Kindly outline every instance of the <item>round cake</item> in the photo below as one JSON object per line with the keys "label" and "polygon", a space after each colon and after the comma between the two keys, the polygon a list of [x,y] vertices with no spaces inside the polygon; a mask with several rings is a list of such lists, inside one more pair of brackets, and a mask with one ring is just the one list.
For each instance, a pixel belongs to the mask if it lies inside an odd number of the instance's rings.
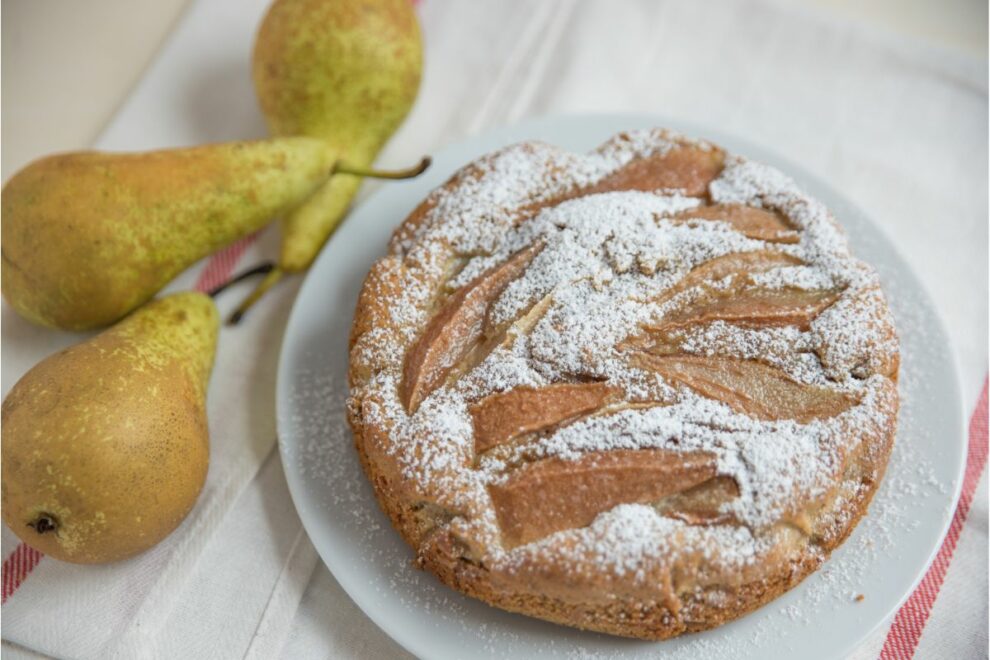
{"label": "round cake", "polygon": [[846,238],[827,209],[781,172],[710,144],[660,129],[619,134],[589,154],[574,154],[537,141],[511,146],[470,163],[428,196],[400,227],[364,282],[351,335],[349,417],[362,463],[383,509],[415,552],[416,562],[452,588],[501,608],[580,628],[646,639],[661,639],[726,623],[780,595],[816,569],[856,526],[883,476],[896,429],[898,341],[876,272],[851,256]]}

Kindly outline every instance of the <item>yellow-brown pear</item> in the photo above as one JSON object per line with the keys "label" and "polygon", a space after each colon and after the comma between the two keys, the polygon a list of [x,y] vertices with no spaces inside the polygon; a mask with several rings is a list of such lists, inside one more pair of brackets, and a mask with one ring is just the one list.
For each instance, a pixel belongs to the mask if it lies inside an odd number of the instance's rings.
{"label": "yellow-brown pear", "polygon": [[365,175],[381,178],[405,178],[417,175],[430,163],[427,159],[409,170],[383,174],[369,169],[380,150],[406,117],[418,95],[423,63],[423,50],[419,25],[411,0],[274,0],[258,31],[252,59],[252,73],[258,99],[273,136],[303,135],[323,139],[339,153],[338,173],[282,220],[283,237],[278,263],[238,311],[237,317],[284,275],[307,270],[345,214]]}
{"label": "yellow-brown pear", "polygon": [[263,227],[274,218],[298,205],[328,179],[338,153],[323,140],[299,137],[227,143],[138,153],[81,152],[48,156],[19,171],[2,189],[2,240],[0,244],[3,296],[21,315],[35,323],[72,330],[92,329],[112,324],[147,301],[185,268],[207,255]]}
{"label": "yellow-brown pear", "polygon": [[105,332],[47,358],[29,371],[15,386],[2,404],[2,519],[26,543],[51,557],[77,563],[101,563],[124,559],[152,547],[175,529],[193,507],[207,474],[209,441],[205,397],[213,362],[218,328],[218,314],[210,297],[193,292],[177,294],[153,301]]}

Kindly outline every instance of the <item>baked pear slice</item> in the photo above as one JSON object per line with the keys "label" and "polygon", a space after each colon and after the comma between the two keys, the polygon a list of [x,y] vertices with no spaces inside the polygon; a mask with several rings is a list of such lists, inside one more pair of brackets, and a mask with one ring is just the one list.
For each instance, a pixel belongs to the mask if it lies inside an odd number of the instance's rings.
{"label": "baked pear slice", "polygon": [[448,297],[440,309],[427,324],[422,334],[409,350],[405,360],[400,394],[403,405],[409,413],[414,413],[424,398],[443,382],[451,369],[461,361],[483,337],[483,329],[488,308],[511,281],[519,277],[543,246],[537,243],[515,253],[506,261],[490,269],[459,289]]}
{"label": "baked pear slice", "polygon": [[716,148],[707,148],[697,145],[676,145],[662,153],[633,161],[584,190],[581,194],[592,194],[604,192],[636,190],[640,191],[677,190],[686,196],[703,197],[707,195],[709,185],[721,172],[724,166],[724,153]]}
{"label": "baked pear slice", "polygon": [[782,370],[756,361],[728,357],[685,355],[655,355],[647,353],[637,353],[635,360],[640,366],[653,370],[666,379],[683,385],[708,398],[721,401],[737,411],[761,420],[773,421],[791,419],[803,424],[816,420],[833,417],[856,405],[858,401],[852,395],[815,385],[804,384],[794,380]]}
{"label": "baked pear slice", "polygon": [[677,220],[700,219],[725,222],[738,232],[752,239],[775,243],[791,244],[799,242],[800,235],[781,214],[774,211],[737,204],[702,206],[684,211],[674,216]]}
{"label": "baked pear slice", "polygon": [[480,454],[492,448],[509,442],[521,435],[546,429],[599,409],[612,397],[621,392],[603,381],[582,383],[559,383],[537,388],[521,387],[488,396],[469,408],[473,422],[476,454]]}
{"label": "baked pear slice", "polygon": [[739,523],[733,514],[725,512],[723,508],[739,496],[740,491],[738,484],[732,476],[719,475],[711,479],[689,489],[669,496],[654,504],[655,508],[664,516],[677,519],[688,524],[697,526]]}
{"label": "baked pear slice", "polygon": [[766,272],[781,267],[804,265],[800,259],[784,253],[770,250],[756,250],[745,252],[731,253],[705,261],[687,272],[681,280],[653,300],[657,302],[664,302],[689,289],[709,282],[713,282],[735,275],[741,278],[747,278],[754,274]]}
{"label": "baked pear slice", "polygon": [[621,504],[655,502],[665,497],[691,488],[716,476],[716,458],[708,452],[681,452],[658,449],[589,452],[574,460],[550,458],[528,464],[512,472],[503,483],[489,484],[488,489],[500,528],[503,546],[510,548],[538,540],[559,531],[587,526],[600,514]]}
{"label": "baked pear slice", "polygon": [[801,330],[808,330],[813,320],[825,309],[838,299],[840,291],[835,289],[819,290],[807,290],[788,287],[770,289],[757,286],[741,286],[718,291],[689,306],[665,316],[661,322],[650,327],[663,330],[720,321],[748,327],[775,327],[792,325]]}

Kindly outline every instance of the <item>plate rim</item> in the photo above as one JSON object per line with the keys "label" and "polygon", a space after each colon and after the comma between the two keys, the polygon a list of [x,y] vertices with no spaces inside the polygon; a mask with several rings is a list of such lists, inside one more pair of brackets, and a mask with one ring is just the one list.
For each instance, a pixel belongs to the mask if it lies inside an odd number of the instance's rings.
{"label": "plate rim", "polygon": [[[539,128],[555,122],[625,122],[669,127],[675,131],[715,142],[731,142],[744,148],[732,150],[749,156],[752,151],[755,161],[772,160],[771,165],[798,181],[802,186],[809,185],[842,202],[846,209],[856,214],[881,236],[886,247],[905,268],[931,313],[932,319],[944,337],[951,338],[945,322],[934,303],[928,287],[888,234],[887,230],[847,196],[838,192],[826,179],[797,164],[779,152],[723,129],[716,129],[691,121],[650,113],[603,112],[599,113],[557,113],[538,115],[507,124],[496,126],[442,143],[433,153],[440,153],[463,148],[465,144]],[[322,562],[353,603],[389,638],[417,657],[428,657],[429,650],[395,630],[346,579],[341,579],[342,567],[332,559],[327,559],[311,535],[300,505],[304,485],[296,471],[290,468],[291,456],[287,456],[284,437],[287,417],[283,402],[291,401],[291,376],[289,369],[292,329],[299,324],[300,304],[308,287],[315,286],[311,275],[329,250],[324,249],[307,272],[295,295],[280,343],[275,388],[277,444],[292,503]],[[956,414],[960,432],[957,444],[960,449],[948,505],[938,535],[922,567],[894,605],[863,632],[844,646],[843,654],[852,652],[883,625],[892,619],[925,577],[941,548],[951,525],[961,494],[968,454],[967,412],[957,354],[950,344],[948,368],[952,371]],[[378,188],[359,203],[364,205],[381,195],[388,195],[388,188]],[[514,138],[503,145],[525,138]],[[353,318],[353,309],[346,312]],[[828,564],[810,573],[809,577]]]}

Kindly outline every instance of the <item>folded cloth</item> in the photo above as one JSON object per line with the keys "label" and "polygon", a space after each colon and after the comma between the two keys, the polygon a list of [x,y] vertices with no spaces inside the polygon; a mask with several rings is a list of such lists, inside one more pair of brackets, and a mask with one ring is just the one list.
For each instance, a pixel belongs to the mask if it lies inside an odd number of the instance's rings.
{"label": "folded cloth", "polygon": [[[979,399],[987,369],[987,61],[944,51],[911,40],[762,0],[714,0],[703,3],[650,0],[468,3],[451,0],[423,0],[418,4],[426,47],[426,68],[419,102],[379,162],[398,165],[466,135],[528,116],[555,113],[631,111],[685,119],[734,133],[800,163],[854,200],[883,228],[924,280],[947,324],[959,361],[967,407],[982,401],[971,432],[971,467],[966,486],[971,508],[961,509],[934,571],[898,618],[865,644],[854,657],[972,657],[985,655],[987,640],[987,550],[986,395]],[[281,285],[236,329],[223,329],[209,396],[212,454],[207,486],[191,515],[173,535],[145,555],[109,566],[81,567],[42,558],[2,530],[4,654],[27,650],[60,657],[396,657],[404,652],[353,605],[320,562],[292,507],[274,443],[274,378],[280,340],[298,282]],[[268,0],[197,0],[97,146],[130,149],[264,135],[249,79],[249,45]],[[79,339],[75,335],[38,331],[3,307],[3,392],[40,358]],[[267,231],[257,240],[247,240],[180,277],[172,289],[195,287],[276,253],[277,232]],[[234,292],[219,302],[228,311],[239,295]]]}

